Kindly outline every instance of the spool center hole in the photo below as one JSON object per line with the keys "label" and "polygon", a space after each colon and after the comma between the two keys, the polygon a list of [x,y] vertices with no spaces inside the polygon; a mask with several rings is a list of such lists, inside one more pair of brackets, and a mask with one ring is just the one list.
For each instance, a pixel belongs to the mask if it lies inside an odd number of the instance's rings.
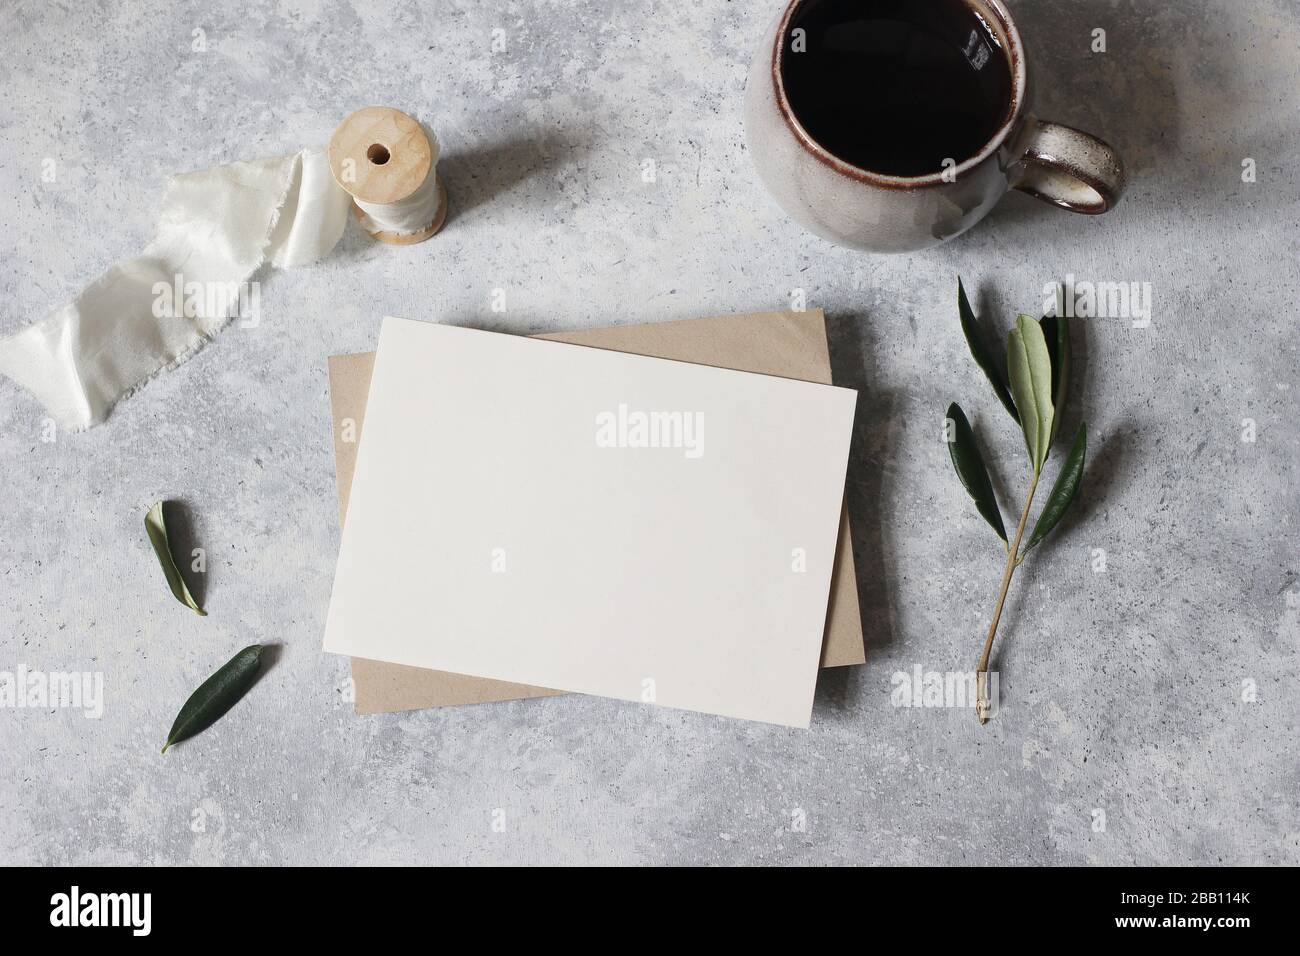
{"label": "spool center hole", "polygon": [[371,163],[375,165],[385,165],[390,159],[390,152],[384,145],[375,143],[369,147],[366,154]]}

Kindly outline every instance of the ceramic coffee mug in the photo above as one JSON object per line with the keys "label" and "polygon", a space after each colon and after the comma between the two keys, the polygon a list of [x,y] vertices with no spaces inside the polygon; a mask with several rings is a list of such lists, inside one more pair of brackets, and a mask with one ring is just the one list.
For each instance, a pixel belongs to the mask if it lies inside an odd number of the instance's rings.
{"label": "ceramic coffee mug", "polygon": [[[1118,152],[1102,140],[1070,127],[1039,120],[1028,112],[1029,90],[1024,52],[1018,30],[1001,0],[960,0],[980,18],[1003,55],[1010,78],[1010,102],[1004,121],[980,151],[957,164],[922,175],[898,176],[862,168],[828,151],[807,131],[790,104],[783,76],[783,59],[791,55],[791,21],[810,4],[826,0],[791,0],[768,30],[751,67],[746,88],[745,123],[748,147],[762,181],[788,215],[811,231],[841,245],[873,252],[905,252],[933,246],[959,235],[981,220],[1009,188],[1016,188],[1068,210],[1088,214],[1104,213],[1117,203],[1126,179]],[[879,137],[897,136],[899,131],[881,127]],[[860,95],[872,95],[866,83]]]}

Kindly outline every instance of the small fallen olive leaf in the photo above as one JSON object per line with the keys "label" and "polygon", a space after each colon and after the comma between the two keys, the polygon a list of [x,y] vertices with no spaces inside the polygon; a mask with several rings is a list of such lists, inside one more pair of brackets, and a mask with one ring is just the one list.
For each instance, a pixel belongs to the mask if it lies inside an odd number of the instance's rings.
{"label": "small fallen olive leaf", "polygon": [[1075,498],[1081,485],[1086,455],[1086,423],[1080,425],[1068,454],[1046,503],[1021,554],[1021,558],[1052,531],[1059,522]]}
{"label": "small fallen olive leaf", "polygon": [[1049,445],[1054,442],[1064,417],[1063,412],[1068,393],[1071,362],[1071,348],[1069,336],[1069,318],[1064,316],[1045,316],[1039,323],[1043,330],[1046,343],[1048,347],[1052,373],[1052,390],[1054,409],[1054,416]]}
{"label": "small fallen olive leaf", "polygon": [[209,727],[235,705],[255,683],[265,645],[255,644],[243,649],[199,686],[180,709],[162,749],[163,754],[174,744],[198,734]]}
{"label": "small fallen olive leaf", "polygon": [[1052,387],[1051,361],[1042,327],[1029,316],[1021,314],[1017,320],[1017,325],[1008,335],[1008,368],[1011,391],[1020,414],[1020,421],[1034,474],[1040,474],[1050,443],[1054,414]]}
{"label": "small fallen olive leaf", "polygon": [[975,435],[962,409],[956,402],[948,407],[947,417],[954,423],[952,439],[948,444],[953,466],[962,484],[974,502],[979,513],[1005,543],[1007,539],[1005,528],[992,486],[989,474],[976,440]]}
{"label": "small fallen olive leaf", "polygon": [[977,365],[982,369],[1002,404],[1013,419],[1019,422],[1019,416],[1010,391],[1007,377],[1003,373],[986,347],[977,327],[977,322],[959,276],[958,305],[960,321],[968,346]]}
{"label": "small fallen olive leaf", "polygon": [[199,606],[186,585],[172,554],[163,511],[163,502],[159,501],[152,506],[146,514],[144,522],[147,535],[164,573],[168,584],[177,601],[189,607],[201,616],[206,616],[206,612]]}

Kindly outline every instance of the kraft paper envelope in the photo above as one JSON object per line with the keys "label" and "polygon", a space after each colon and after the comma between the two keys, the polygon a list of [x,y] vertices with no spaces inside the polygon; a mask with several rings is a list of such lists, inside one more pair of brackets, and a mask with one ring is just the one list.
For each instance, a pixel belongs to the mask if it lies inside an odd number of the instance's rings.
{"label": "kraft paper envelope", "polygon": [[809,726],[839,529],[856,391],[827,385],[503,334],[389,317],[383,321],[367,407],[366,436],[359,452],[325,628],[324,648],[330,652],[795,727]]}
{"label": "kraft paper envelope", "polygon": [[[818,382],[830,383],[831,373],[824,319],[820,309],[799,313],[765,313],[549,333],[537,337]],[[548,696],[562,692],[353,657],[351,664],[357,714],[370,714]],[[330,356],[328,367],[340,524],[344,522],[374,361],[374,353]],[[824,668],[865,663],[865,657],[848,515],[842,518],[821,662]]]}

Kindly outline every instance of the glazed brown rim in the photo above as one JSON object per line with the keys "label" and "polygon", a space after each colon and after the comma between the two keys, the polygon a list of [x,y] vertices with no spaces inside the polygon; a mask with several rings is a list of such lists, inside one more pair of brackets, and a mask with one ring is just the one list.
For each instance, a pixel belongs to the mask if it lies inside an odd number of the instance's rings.
{"label": "glazed brown rim", "polygon": [[888,188],[908,190],[943,185],[945,172],[955,177],[974,168],[991,156],[1005,143],[1024,112],[1027,78],[1023,48],[1019,34],[1002,0],[961,0],[987,23],[986,12],[992,15],[993,22],[989,24],[1003,43],[1012,78],[1011,102],[1006,119],[980,151],[953,168],[915,177],[896,176],[871,171],[847,162],[826,149],[807,131],[796,117],[786,95],[781,69],[784,52],[784,40],[795,12],[809,0],[790,0],[777,28],[774,44],[771,72],[778,107],[786,123],[804,149],[822,163],[842,175],[867,184]]}

